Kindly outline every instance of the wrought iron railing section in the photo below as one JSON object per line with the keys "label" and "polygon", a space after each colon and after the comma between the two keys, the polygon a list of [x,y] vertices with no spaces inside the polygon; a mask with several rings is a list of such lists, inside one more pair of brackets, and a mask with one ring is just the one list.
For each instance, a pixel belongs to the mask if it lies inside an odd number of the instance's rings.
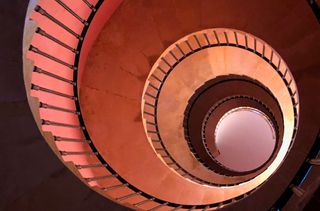
{"label": "wrought iron railing section", "polygon": [[79,51],[78,51],[74,48],[63,42],[51,35],[39,27],[36,29],[36,33],[37,33],[49,39],[63,47],[69,50],[74,53],[79,54]]}
{"label": "wrought iron railing section", "polygon": [[43,56],[49,58],[47,59],[53,60],[53,61],[63,65],[71,69],[72,70],[77,70],[77,67],[73,66],[75,65],[69,64],[66,62],[60,59],[58,59],[58,58],[43,51],[39,49],[38,48],[31,45],[29,49],[29,50],[34,52],[35,53]]}
{"label": "wrought iron railing section", "polygon": [[[49,13],[39,5],[34,8],[35,12],[40,14],[44,17],[53,22],[56,26],[61,28],[78,40],[77,46],[71,46],[53,35],[48,33],[40,27],[36,29],[35,33],[55,43],[74,54],[75,58],[73,63],[69,63],[62,60],[56,56],[46,52],[34,45],[30,45],[30,51],[68,68],[72,73],[72,79],[62,77],[58,74],[48,71],[43,67],[34,66],[34,72],[68,84],[72,87],[73,95],[47,88],[38,84],[32,84],[31,89],[37,92],[43,92],[52,95],[61,97],[74,103],[75,109],[66,108],[62,106],[53,105],[48,102],[41,101],[39,105],[39,109],[43,109],[52,110],[63,113],[69,113],[75,115],[79,124],[61,122],[57,122],[50,119],[42,119],[43,126],[52,126],[66,128],[70,128],[80,131],[84,138],[73,138],[52,133],[54,140],[57,144],[61,142],[82,144],[88,147],[88,150],[78,151],[70,151],[60,150],[61,156],[88,156],[96,158],[96,162],[87,164],[74,164],[78,170],[85,169],[93,169],[100,168],[105,169],[106,174],[82,179],[89,182],[112,179],[114,179],[118,182],[109,186],[99,187],[102,191],[108,192],[118,189],[126,189],[129,193],[114,199],[120,202],[124,202],[135,197],[139,197],[139,201],[132,205],[141,208],[147,204],[153,204],[151,210],[157,210],[166,207],[173,210],[180,209],[200,209],[205,210],[211,208],[217,208],[236,201],[248,196],[254,189],[233,199],[226,200],[222,202],[203,205],[196,205],[178,204],[159,199],[148,194],[129,183],[110,166],[99,153],[94,144],[91,140],[85,125],[81,112],[80,105],[78,99],[78,68],[83,41],[86,35],[88,29],[96,13],[104,1],[102,0],[97,0],[95,5],[86,0],[77,0],[83,2],[91,11],[88,17],[84,18],[78,15],[77,11],[72,10],[67,4],[60,0],[55,0],[58,4],[79,21],[82,26],[81,34],[76,32]],[[258,52],[256,47],[252,48],[248,46],[247,36],[245,34],[245,45],[239,42],[237,37],[238,33],[234,32],[236,43],[230,41],[230,34],[225,32],[225,41],[219,39],[214,30],[218,43],[211,43],[205,33],[203,35],[207,41],[206,46],[200,43],[198,35],[193,36],[198,45],[198,48],[193,48],[187,40],[184,44],[189,48],[190,52],[184,52],[181,48],[182,43],[176,45],[177,49],[183,54],[183,58],[179,58],[172,52],[169,53],[176,59],[176,64],[171,64],[164,58],[161,60],[169,67],[168,72],[158,67],[163,76],[151,75],[158,81],[158,85],[150,84],[150,88],[156,91],[156,95],[150,93],[146,94],[154,101],[147,100],[144,105],[152,108],[154,112],[144,111],[144,115],[152,117],[147,123],[155,128],[149,131],[150,134],[154,134],[158,137],[151,140],[160,144],[156,149],[158,153],[162,153],[163,158],[167,157],[171,160],[167,164],[175,169],[185,176],[193,178],[174,161],[164,147],[157,126],[156,114],[157,102],[163,83],[170,72],[174,67],[184,59],[194,53],[206,48],[220,46],[232,46],[245,49],[258,55],[270,64],[280,75],[287,86],[293,102],[295,117],[295,133],[296,131],[298,115],[297,106],[298,105],[296,89],[292,89],[292,80],[291,76],[287,79],[288,71],[282,72],[279,70],[281,59],[278,64],[273,64],[273,50],[270,56],[265,55],[265,45],[262,52]],[[258,40],[254,40],[255,47]]]}
{"label": "wrought iron railing section", "polygon": [[54,17],[41,7],[41,6],[37,5],[35,8],[35,11],[46,17],[62,28],[69,32],[70,34],[74,36],[80,40],[83,40],[83,37],[82,37],[71,29],[66,25]]}
{"label": "wrought iron railing section", "polygon": [[72,80],[67,79],[58,75],[52,73],[36,66],[34,66],[34,70],[32,71],[39,73],[39,74],[43,74],[56,79],[61,81],[65,82],[74,86],[76,86],[76,82],[75,82]]}
{"label": "wrought iron railing section", "polygon": [[[168,166],[173,166],[174,170],[183,176],[193,180],[201,184],[220,186],[229,186],[231,185],[217,184],[206,181],[193,175],[179,165],[168,151],[165,146],[161,137],[157,121],[157,110],[158,102],[161,90],[166,80],[175,67],[185,59],[195,53],[204,49],[223,46],[230,46],[246,50],[255,54],[270,64],[272,67],[278,74],[287,88],[288,93],[290,94],[294,115],[294,126],[290,149],[296,134],[298,126],[298,108],[299,104],[298,97],[297,88],[293,82],[293,77],[283,61],[274,51],[274,50],[262,41],[254,37],[241,32],[229,30],[225,31],[220,31],[214,30],[211,32],[215,38],[214,42],[210,41],[207,32],[195,34],[186,38],[183,42],[175,44],[176,50],[181,53],[182,57],[175,55],[172,48],[167,55],[170,55],[175,60],[172,64],[164,57],[162,57],[155,71],[150,75],[144,98],[145,99],[143,110],[144,118],[148,126],[151,126],[152,130],[147,130],[147,133],[152,142],[154,148],[159,155],[163,157]],[[257,46],[263,46],[260,52]],[[195,45],[190,44],[192,38]],[[219,33],[223,33],[222,37],[217,35]],[[150,79],[155,79],[156,82],[152,82]],[[230,184],[232,185],[237,185],[240,183]],[[205,43],[199,40],[204,39]],[[184,51],[183,49],[188,49],[188,51]],[[270,51],[270,55],[266,53]]]}

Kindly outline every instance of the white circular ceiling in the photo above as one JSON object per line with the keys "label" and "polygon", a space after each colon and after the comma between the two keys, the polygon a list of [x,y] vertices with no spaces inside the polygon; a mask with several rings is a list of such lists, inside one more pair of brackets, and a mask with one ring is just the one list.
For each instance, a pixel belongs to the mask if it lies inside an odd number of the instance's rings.
{"label": "white circular ceiling", "polygon": [[276,141],[275,131],[271,122],[265,114],[256,109],[248,107],[238,107],[240,108],[233,109],[226,113],[220,120],[215,130],[216,144],[220,153],[216,158],[222,165],[232,170],[241,172],[253,170],[264,164],[271,156],[275,147]]}

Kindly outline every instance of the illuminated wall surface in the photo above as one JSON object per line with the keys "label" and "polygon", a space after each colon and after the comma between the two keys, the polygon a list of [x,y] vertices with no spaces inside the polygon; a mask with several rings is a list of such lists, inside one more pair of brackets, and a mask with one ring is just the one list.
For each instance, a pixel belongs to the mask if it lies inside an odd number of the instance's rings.
{"label": "illuminated wall surface", "polygon": [[4,25],[2,55],[2,81],[1,110],[4,146],[0,160],[4,161],[2,174],[0,210],[247,210],[315,210],[319,209],[320,161],[320,108],[320,74],[320,44],[319,7],[317,1],[241,1],[185,0],[181,1],[163,0],[35,0],[28,2],[2,3]]}

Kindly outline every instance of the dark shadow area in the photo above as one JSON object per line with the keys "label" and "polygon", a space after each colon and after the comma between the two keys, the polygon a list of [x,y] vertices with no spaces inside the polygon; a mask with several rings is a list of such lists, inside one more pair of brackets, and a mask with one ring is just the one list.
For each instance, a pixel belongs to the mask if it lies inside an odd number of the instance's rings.
{"label": "dark shadow area", "polygon": [[320,205],[320,189],[319,187],[313,196],[310,200],[309,202],[304,209],[304,211],[315,211],[319,209]]}

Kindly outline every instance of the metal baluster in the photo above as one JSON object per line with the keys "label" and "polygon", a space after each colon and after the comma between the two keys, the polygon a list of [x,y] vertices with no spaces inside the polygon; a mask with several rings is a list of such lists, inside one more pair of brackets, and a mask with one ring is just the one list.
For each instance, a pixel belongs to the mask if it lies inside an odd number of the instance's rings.
{"label": "metal baluster", "polygon": [[145,102],[145,104],[153,108],[155,108],[155,105],[153,105],[147,102]]}
{"label": "metal baluster", "polygon": [[162,207],[167,205],[168,203],[167,201],[166,203],[158,205],[155,207],[149,210],[152,211],[162,208],[160,207]]}
{"label": "metal baluster", "polygon": [[238,37],[236,32],[234,30],[234,34],[236,42],[236,46],[240,45],[239,44],[238,41]]}
{"label": "metal baluster", "polygon": [[272,49],[270,58],[269,63],[272,63],[273,57],[273,55],[274,53]]}
{"label": "metal baluster", "polygon": [[144,114],[146,114],[150,116],[153,116],[154,118],[155,115],[151,113],[144,111]]}
{"label": "metal baluster", "polygon": [[219,39],[216,31],[213,31],[218,44],[219,46],[220,44],[220,40]]}
{"label": "metal baluster", "polygon": [[185,42],[192,53],[193,51],[194,53],[194,51],[191,46],[188,40],[185,41]]}
{"label": "metal baluster", "polygon": [[171,68],[172,68],[172,67],[168,61],[163,57],[161,57],[161,60],[167,65]]}
{"label": "metal baluster", "polygon": [[283,75],[282,79],[285,79],[286,75],[288,71],[288,69],[286,67],[285,73]]}
{"label": "metal baluster", "polygon": [[160,66],[156,67],[165,75],[167,74]]}
{"label": "metal baluster", "polygon": [[245,36],[245,48],[248,49],[248,39],[246,33]]}
{"label": "metal baluster", "polygon": [[40,108],[51,109],[60,111],[64,112],[71,113],[78,115],[80,115],[80,112],[78,111],[73,110],[60,107],[51,105],[41,102],[40,103]]}
{"label": "metal baluster", "polygon": [[46,17],[62,28],[64,29],[72,35],[79,39],[79,40],[83,40],[83,37],[82,37],[78,34],[72,30],[64,24],[55,18],[51,15],[45,10],[40,6],[38,4],[35,8],[35,11]]}
{"label": "metal baluster", "polygon": [[281,64],[281,59],[279,57],[279,61],[277,66],[277,70],[279,73]]}
{"label": "metal baluster", "polygon": [[157,134],[159,133],[157,131],[153,131],[147,130],[148,133],[152,133]]}
{"label": "metal baluster", "polygon": [[105,191],[113,190],[121,188],[126,187],[130,184],[126,183],[123,183],[125,184],[121,184],[107,187],[103,188],[104,192]]}
{"label": "metal baluster", "polygon": [[32,45],[30,45],[29,50],[45,57],[52,60],[69,68],[74,70],[78,70],[76,69],[78,68],[72,65],[67,63],[68,62],[62,61],[62,60],[55,57],[45,52],[40,50]]}
{"label": "metal baluster", "polygon": [[93,152],[85,151],[81,152],[69,151],[60,151],[60,153],[62,156],[73,155],[89,155],[87,156],[94,155],[98,155],[98,152]]}
{"label": "metal baluster", "polygon": [[45,92],[59,96],[71,99],[72,100],[77,100],[77,97],[76,97],[69,95],[59,92],[49,89],[42,87],[41,87],[37,85],[32,84],[31,87],[31,89],[38,91],[42,91]]}
{"label": "metal baluster", "polygon": [[101,180],[105,179],[112,178],[116,177],[118,175],[114,175],[112,174],[110,175],[100,176],[89,178],[84,178],[84,180],[86,180],[88,182]]}
{"label": "metal baluster", "polygon": [[204,36],[208,44],[208,45],[212,45],[211,44],[206,33],[203,33]]}
{"label": "metal baluster", "polygon": [[151,83],[148,84],[148,85],[157,91],[159,91],[159,88],[158,88]]}
{"label": "metal baluster", "polygon": [[150,198],[152,199],[147,199],[137,203],[133,204],[135,206],[140,206],[147,203],[151,201],[154,201],[156,199],[154,198]]}
{"label": "metal baluster", "polygon": [[176,46],[178,49],[183,55],[184,58],[186,55],[183,51],[179,45],[180,44],[176,44]]}
{"label": "metal baluster", "polygon": [[179,60],[176,56],[172,51],[169,51],[170,55],[177,61],[179,61]]}
{"label": "metal baluster", "polygon": [[161,83],[162,83],[162,80],[161,80],[156,76],[153,74],[150,76],[154,78],[157,80]]}
{"label": "metal baluster", "polygon": [[75,164],[76,168],[80,169],[95,168],[100,168],[105,167],[108,165],[106,164],[89,164],[85,165],[76,165]]}
{"label": "metal baluster", "polygon": [[159,140],[151,139],[153,143],[154,142],[162,142]]}
{"label": "metal baluster", "polygon": [[192,36],[195,38],[195,39],[200,49],[202,49],[202,47],[199,40],[198,41],[198,37],[195,35]]}
{"label": "metal baluster", "polygon": [[176,207],[173,209],[171,210],[174,211],[180,209],[182,206],[183,205],[178,205],[180,206]]}
{"label": "metal baluster", "polygon": [[39,27],[36,29],[36,33],[37,33],[51,40],[65,48],[73,52],[74,53],[79,54],[79,50],[78,52],[75,48],[73,48],[65,43],[61,41],[53,36],[49,34],[45,31]]}
{"label": "metal baluster", "polygon": [[156,126],[156,124],[152,122],[146,121],[146,125],[147,124],[151,125]]}
{"label": "metal baluster", "polygon": [[91,4],[91,3],[86,0],[82,0],[89,8],[93,10],[94,13],[96,10],[95,6]]}
{"label": "metal baluster", "polygon": [[157,99],[157,97],[156,97],[151,94],[147,92],[145,92],[145,96],[146,95],[154,99]]}
{"label": "metal baluster", "polygon": [[84,126],[74,125],[72,125],[64,123],[57,122],[53,121],[47,120],[42,119],[42,124],[45,125],[58,126],[63,127],[78,128],[84,130],[85,128]]}
{"label": "metal baluster", "polygon": [[227,44],[227,46],[229,46],[229,42],[228,37],[226,32],[224,32],[224,34]]}
{"label": "metal baluster", "polygon": [[117,198],[115,199],[118,201],[122,201],[136,196],[141,194],[143,192],[140,191],[138,192],[137,192],[130,194]]}
{"label": "metal baluster", "polygon": [[36,66],[35,65],[33,71],[39,73],[39,74],[43,74],[56,79],[61,81],[65,82],[74,86],[76,85],[76,82],[67,79],[52,73],[45,70]]}
{"label": "metal baluster", "polygon": [[88,26],[88,22],[82,18],[77,14],[69,7],[63,2],[60,0],[54,0],[59,4],[65,9],[72,15],[82,23],[87,26]]}
{"label": "metal baluster", "polygon": [[89,143],[90,145],[91,141],[92,140],[81,139],[71,138],[56,136],[54,136],[54,140],[56,141],[71,142],[85,143]]}

